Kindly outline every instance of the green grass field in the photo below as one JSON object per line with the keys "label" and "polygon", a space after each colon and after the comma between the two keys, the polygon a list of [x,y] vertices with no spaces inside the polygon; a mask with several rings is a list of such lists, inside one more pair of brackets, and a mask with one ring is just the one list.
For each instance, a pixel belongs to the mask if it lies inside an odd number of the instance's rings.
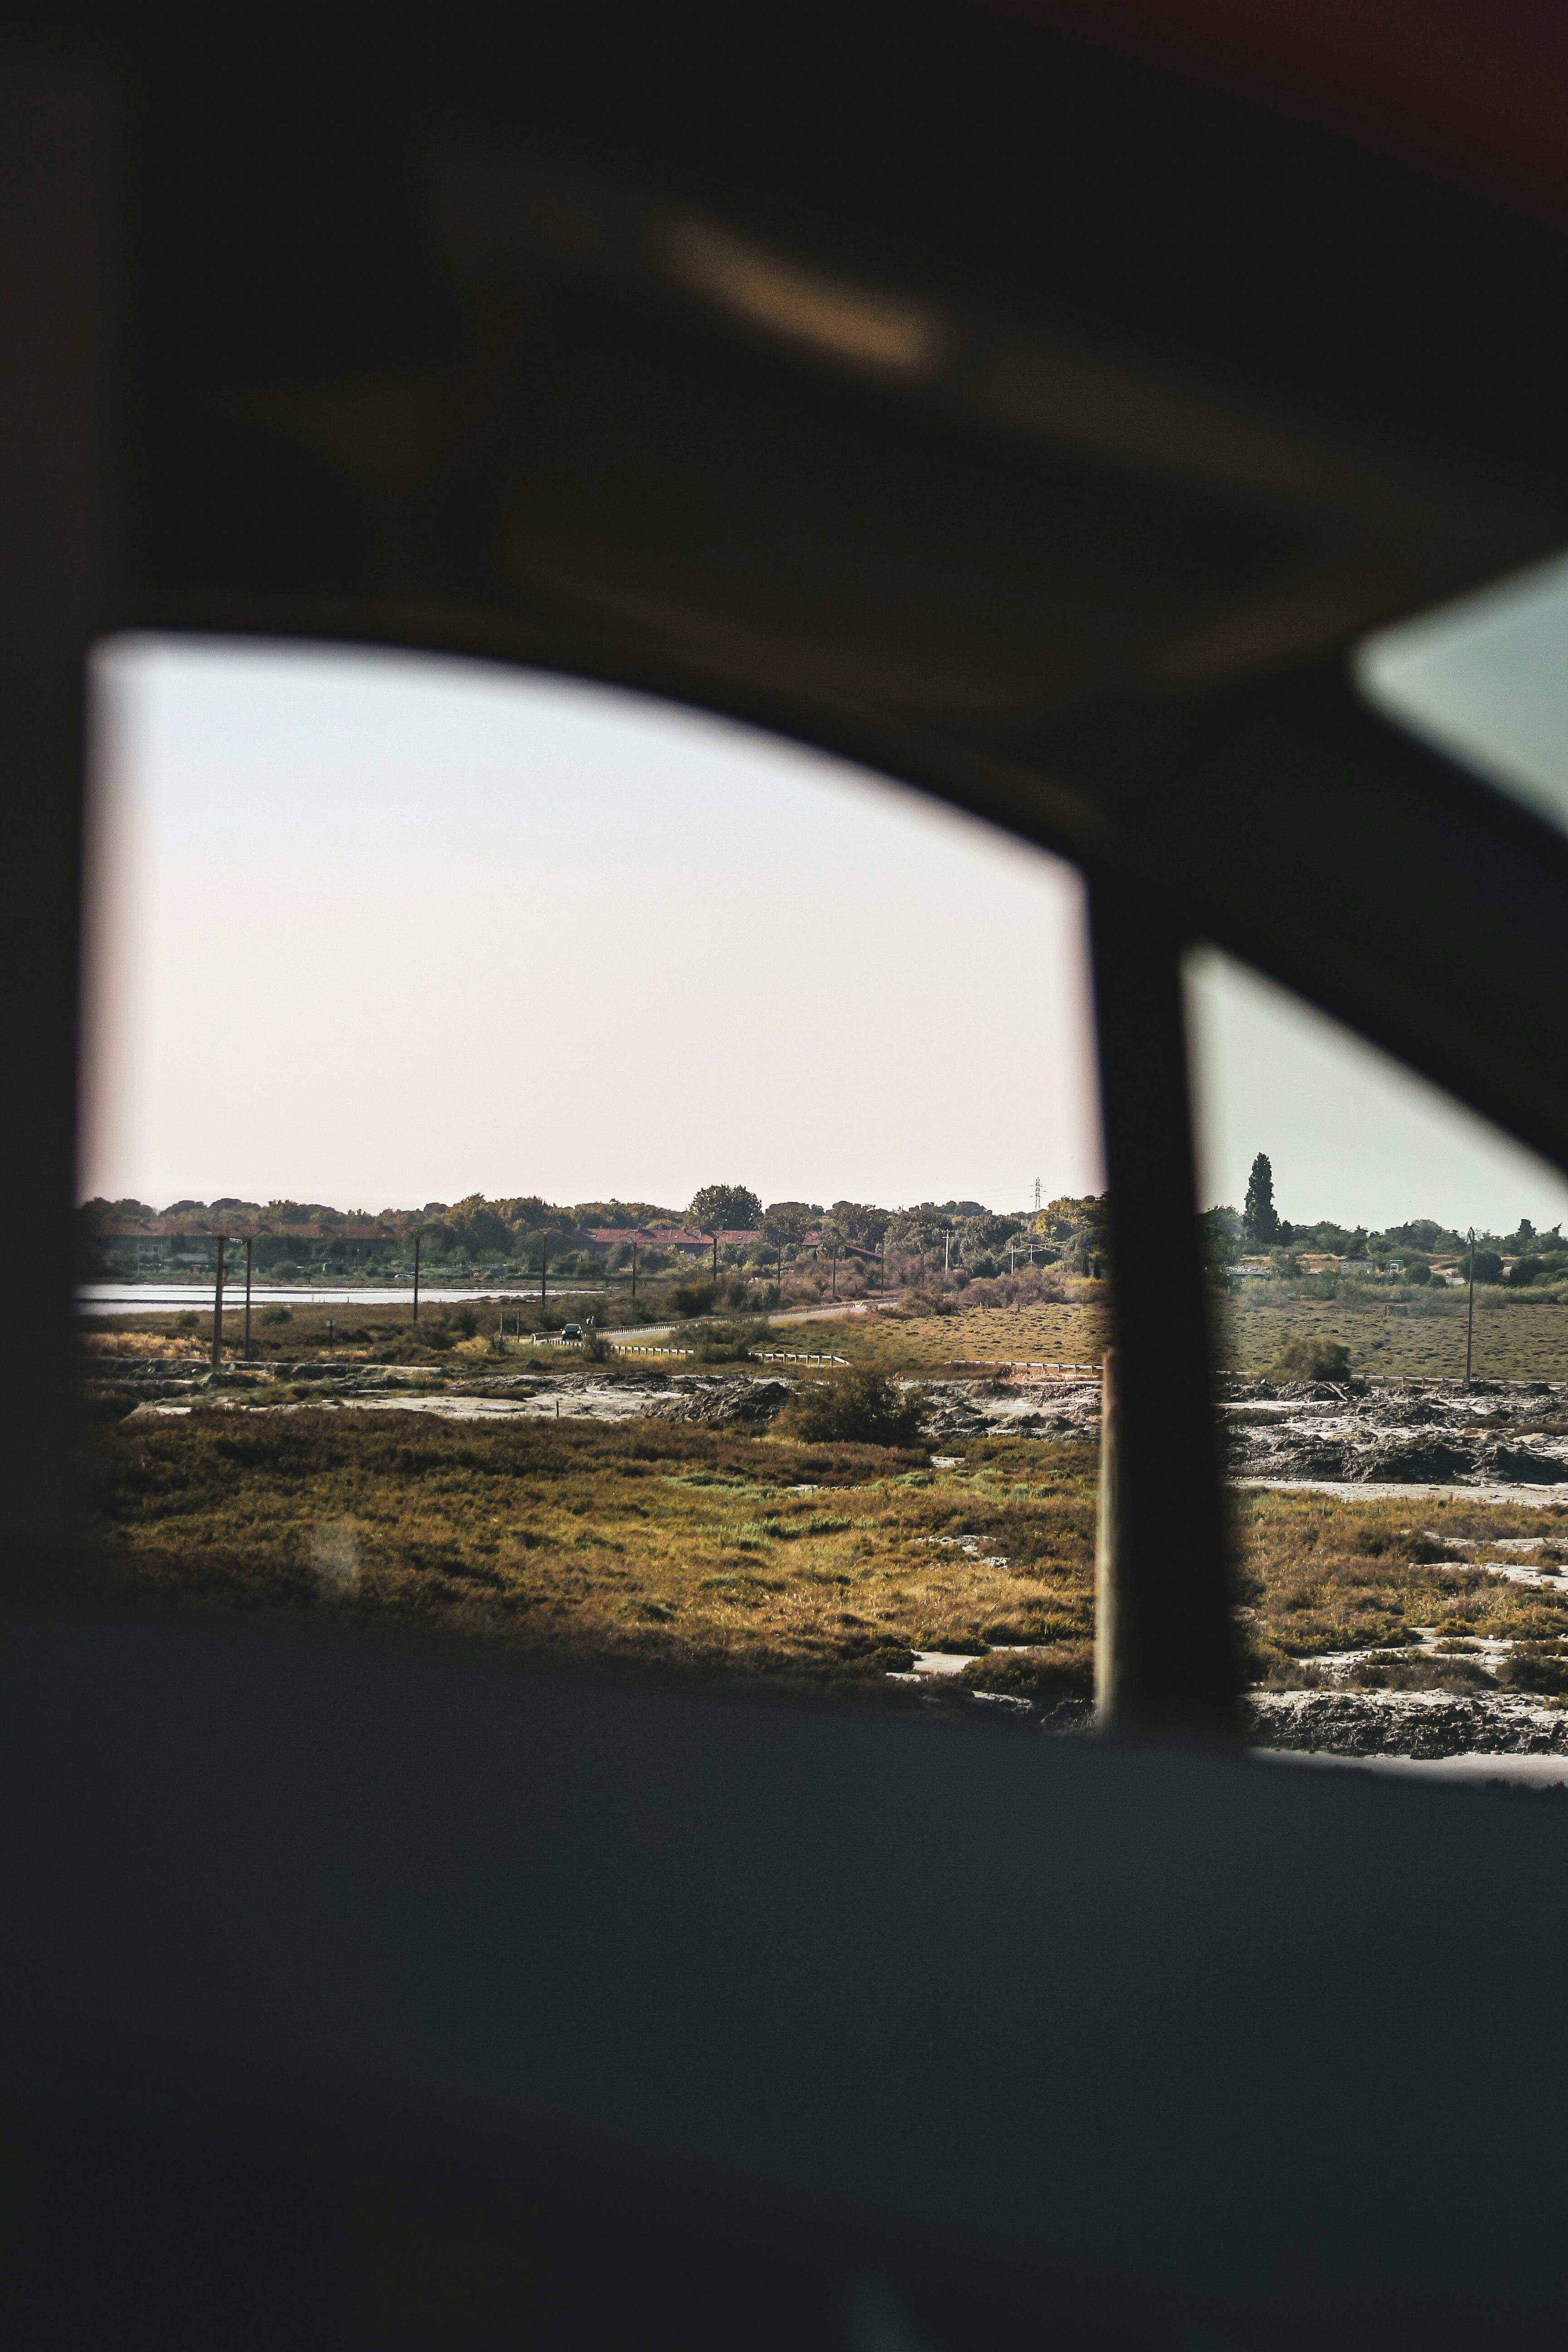
{"label": "green grass field", "polygon": [[[1303,1337],[1339,1340],[1350,1348],[1352,1370],[1370,1376],[1461,1379],[1465,1372],[1466,1299],[1459,1292],[1431,1298],[1408,1293],[1393,1299],[1370,1287],[1364,1297],[1344,1289],[1333,1299],[1300,1295],[1286,1284],[1260,1284],[1220,1303],[1216,1318],[1216,1353],[1224,1367],[1244,1373],[1265,1374],[1289,1339]],[[1505,1379],[1568,1379],[1568,1303],[1509,1298],[1501,1292],[1478,1293],[1474,1327],[1473,1377]]]}

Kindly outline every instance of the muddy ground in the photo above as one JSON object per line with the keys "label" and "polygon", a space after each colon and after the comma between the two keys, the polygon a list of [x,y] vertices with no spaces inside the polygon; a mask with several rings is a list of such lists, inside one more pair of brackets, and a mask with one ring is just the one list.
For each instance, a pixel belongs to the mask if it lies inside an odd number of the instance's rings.
{"label": "muddy ground", "polygon": [[[586,1367],[541,1372],[452,1370],[369,1365],[360,1359],[343,1357],[213,1373],[201,1360],[117,1360],[110,1376],[94,1367],[88,1392],[101,1411],[177,1412],[196,1402],[254,1409],[295,1404],[392,1407],[462,1419],[505,1417],[685,1420],[717,1427],[766,1426],[777,1418],[798,1385],[795,1378],[719,1372],[665,1373],[655,1368],[600,1372]],[[920,1383],[929,1406],[922,1433],[932,1445],[949,1445],[979,1436],[1012,1435],[1093,1441],[1099,1434],[1099,1386],[1093,1381],[961,1379]]]}
{"label": "muddy ground", "polygon": [[1277,1383],[1257,1378],[1228,1382],[1221,1404],[1226,1465],[1232,1478],[1283,1484],[1550,1486],[1568,1484],[1568,1383],[1540,1381],[1436,1384]]}
{"label": "muddy ground", "polygon": [[[1226,1382],[1218,1403],[1224,1451],[1230,1478],[1248,1485],[1321,1486],[1351,1498],[1389,1488],[1561,1503],[1568,1499],[1568,1383],[1542,1381],[1444,1384],[1284,1383],[1237,1378]],[[579,1367],[536,1370],[381,1366],[348,1357],[213,1374],[202,1359],[117,1360],[111,1375],[95,1364],[88,1390],[105,1418],[170,1413],[217,1403],[239,1410],[395,1408],[462,1420],[534,1418],[683,1421],[716,1428],[769,1427],[789,1401],[797,1379],[742,1372]],[[1355,1689],[1349,1685],[1358,1656],[1317,1661],[1320,1688],[1249,1691],[1244,1703],[1246,1736],[1254,1747],[1346,1757],[1563,1756],[1568,1776],[1568,1706],[1520,1692]],[[1100,1391],[1097,1381],[984,1377],[924,1381],[924,1441],[934,1450],[961,1455],[964,1442],[1009,1435],[1091,1441],[1099,1436]],[[1490,1545],[1492,1571],[1536,1582],[1543,1538]],[[1046,1711],[1037,1727],[1055,1733],[1087,1730],[1089,1709],[1076,1704]],[[989,1700],[995,1712],[1027,1719],[1038,1712],[1021,1700]],[[956,1655],[916,1665],[943,1677],[964,1663]],[[1486,1643],[1476,1664],[1495,1669],[1506,1643]],[[1461,1566],[1475,1546],[1452,1545]]]}

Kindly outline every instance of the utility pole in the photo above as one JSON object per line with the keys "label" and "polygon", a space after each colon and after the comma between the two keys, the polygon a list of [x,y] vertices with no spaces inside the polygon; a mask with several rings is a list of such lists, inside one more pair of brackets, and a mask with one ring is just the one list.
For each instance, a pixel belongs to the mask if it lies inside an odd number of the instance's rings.
{"label": "utility pole", "polygon": [[246,1240],[244,1339],[243,1360],[249,1362],[251,1349],[251,1301],[254,1235],[247,1235]]}
{"label": "utility pole", "polygon": [[1476,1238],[1474,1228],[1469,1228],[1468,1236],[1469,1244],[1468,1295],[1465,1383],[1468,1390],[1471,1378],[1474,1299]]}
{"label": "utility pole", "polygon": [[712,1276],[716,1284],[718,1273],[718,1249],[719,1245],[717,1229],[715,1229],[712,1240]]}
{"label": "utility pole", "polygon": [[541,1276],[541,1301],[542,1308],[547,1297],[548,1248],[548,1232],[542,1235],[541,1247],[542,1268]]}
{"label": "utility pole", "polygon": [[420,1257],[423,1234],[416,1231],[415,1236],[413,1312],[413,1323],[416,1327],[418,1319],[419,1305]]}
{"label": "utility pole", "polygon": [[944,1230],[944,1276],[951,1271],[951,1245],[952,1231],[951,1227]]}
{"label": "utility pole", "polygon": [[634,1243],[631,1246],[631,1297],[634,1302],[637,1297],[637,1246]]}
{"label": "utility pole", "polygon": [[226,1234],[216,1234],[217,1250],[211,1363],[214,1373],[220,1371],[222,1361],[222,1331]]}

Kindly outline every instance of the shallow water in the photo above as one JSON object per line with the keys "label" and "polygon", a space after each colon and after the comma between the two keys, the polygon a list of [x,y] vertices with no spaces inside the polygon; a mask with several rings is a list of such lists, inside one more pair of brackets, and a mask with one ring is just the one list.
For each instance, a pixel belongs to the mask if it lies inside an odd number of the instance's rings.
{"label": "shallow water", "polygon": [[[86,1314],[128,1314],[187,1309],[212,1311],[216,1287],[209,1282],[181,1284],[135,1284],[92,1283],[77,1286],[76,1311]],[[395,1286],[284,1286],[252,1283],[252,1308],[271,1304],[381,1307],[411,1303],[414,1288],[411,1281]],[[420,1282],[420,1304],[521,1302],[539,1298],[539,1286],[474,1287],[435,1285]],[[224,1297],[226,1316],[236,1307],[243,1308],[245,1287],[242,1271],[238,1276],[226,1276]],[[592,1286],[551,1282],[551,1297],[603,1295]]]}

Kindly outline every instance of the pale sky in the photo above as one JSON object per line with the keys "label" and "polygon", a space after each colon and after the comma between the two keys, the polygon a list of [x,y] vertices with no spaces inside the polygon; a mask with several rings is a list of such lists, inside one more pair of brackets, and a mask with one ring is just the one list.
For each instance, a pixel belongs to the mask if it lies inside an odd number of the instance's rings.
{"label": "pale sky", "polygon": [[[95,664],[96,813],[82,1190],[151,1200],[289,1197],[374,1209],[481,1192],[683,1202],[705,1181],[743,1181],[769,1199],[980,1200],[998,1208],[1102,1185],[1080,887],[1068,866],[845,764],[744,728],[628,694],[456,659],[195,640],[121,639]],[[1189,970],[1204,1203],[1241,1202],[1253,1154],[1269,1153],[1282,1215],[1379,1227],[1421,1215],[1500,1231],[1568,1219],[1568,1181],[1396,1065],[1239,965],[1205,953]],[[1568,826],[1568,559],[1370,640],[1357,672],[1373,700]]]}
{"label": "pale sky", "polygon": [[1522,1213],[1542,1231],[1568,1217],[1568,1178],[1513,1143],[1442,1092],[1294,996],[1215,950],[1190,957],[1187,974],[1201,1204],[1242,1206],[1253,1157],[1261,1150],[1271,1159],[1278,1213],[1293,1223],[1333,1222],[1374,1232],[1425,1215],[1458,1231],[1514,1232]]}
{"label": "pale sky", "polygon": [[289,1197],[364,1208],[532,1192],[563,1202],[616,1196],[681,1206],[710,1181],[744,1181],[768,1199],[977,1200],[996,1207],[1102,1187],[1079,884],[1068,866],[850,767],[749,730],[626,694],[458,660],[216,642],[121,639],[100,652],[95,670],[96,806],[82,1191],[112,1198]]}

